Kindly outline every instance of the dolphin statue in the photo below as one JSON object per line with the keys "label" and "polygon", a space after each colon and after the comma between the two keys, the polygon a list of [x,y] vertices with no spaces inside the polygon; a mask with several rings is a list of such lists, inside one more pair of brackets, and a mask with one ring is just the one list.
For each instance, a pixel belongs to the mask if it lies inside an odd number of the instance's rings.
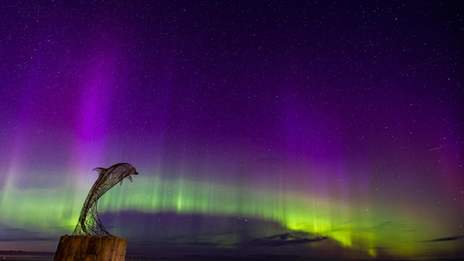
{"label": "dolphin statue", "polygon": [[128,178],[132,183],[132,179],[131,175],[137,175],[139,174],[131,164],[127,163],[119,163],[105,169],[100,167],[92,169],[100,174],[99,176],[89,192],[82,208],[78,222],[74,230],[73,235],[105,236],[112,236],[104,227],[99,218],[97,210],[97,202],[100,197],[119,182],[122,186],[123,179]]}

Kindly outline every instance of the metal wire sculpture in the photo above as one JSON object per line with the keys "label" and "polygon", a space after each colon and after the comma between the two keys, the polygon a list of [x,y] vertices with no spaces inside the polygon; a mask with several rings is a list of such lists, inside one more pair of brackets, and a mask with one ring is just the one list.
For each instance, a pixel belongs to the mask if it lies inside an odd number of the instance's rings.
{"label": "metal wire sculpture", "polygon": [[98,167],[92,170],[99,172],[99,176],[89,192],[82,208],[78,222],[74,230],[73,235],[103,236],[113,236],[105,228],[99,218],[97,210],[97,202],[100,197],[120,181],[121,186],[123,179],[127,177],[132,183],[132,179],[131,175],[138,175],[138,173],[132,165],[128,163],[118,163],[106,169]]}

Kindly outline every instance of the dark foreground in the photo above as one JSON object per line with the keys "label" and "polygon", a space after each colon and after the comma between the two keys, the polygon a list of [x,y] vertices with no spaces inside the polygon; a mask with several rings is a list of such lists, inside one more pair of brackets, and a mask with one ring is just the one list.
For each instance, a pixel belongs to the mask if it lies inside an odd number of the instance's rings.
{"label": "dark foreground", "polygon": [[[162,257],[153,257],[129,255],[125,257],[127,261],[135,261],[139,260],[148,261],[146,260],[155,261],[203,261],[220,260],[231,261],[235,260],[240,261],[257,261],[261,260],[270,261],[281,261],[285,260],[294,261],[323,261],[334,260],[333,258],[315,257],[306,257],[295,255],[261,255],[239,256],[202,255],[184,255],[176,257],[174,256],[170,257],[166,256]],[[52,261],[54,257],[54,253],[50,252],[38,252],[16,251],[0,251],[0,261],[4,260],[33,261]],[[371,260],[381,261],[400,260],[406,261],[409,259],[367,259],[341,258],[343,259],[336,259],[340,261]],[[463,258],[456,258],[454,259],[423,259],[426,260],[433,261],[456,260],[464,260]]]}

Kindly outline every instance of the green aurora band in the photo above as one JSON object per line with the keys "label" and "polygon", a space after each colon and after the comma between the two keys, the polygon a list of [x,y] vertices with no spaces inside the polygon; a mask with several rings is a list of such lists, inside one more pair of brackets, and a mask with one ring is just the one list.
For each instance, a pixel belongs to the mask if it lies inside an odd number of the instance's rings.
{"label": "green aurora band", "polygon": [[[343,247],[362,251],[375,258],[378,248],[389,249],[389,254],[399,256],[410,256],[424,255],[434,251],[434,246],[419,242],[425,238],[433,238],[437,233],[439,227],[428,220],[408,213],[382,207],[345,203],[339,199],[321,198],[301,192],[268,191],[245,186],[241,187],[203,181],[193,181],[185,179],[169,180],[158,177],[136,177],[136,185],[120,187],[116,186],[100,199],[98,208],[100,212],[136,211],[146,213],[174,212],[180,214],[195,214],[219,216],[238,216],[277,222],[288,229],[307,232],[319,236],[326,236],[334,240]],[[59,227],[64,230],[55,233],[70,233],[77,221],[82,203],[88,191],[83,184],[75,186],[69,184],[58,188],[48,189],[16,189],[10,179],[0,192],[0,211],[3,223],[11,227],[25,228],[41,232],[50,232],[50,227]],[[446,246],[441,245],[436,250],[443,251]],[[453,246],[448,247],[451,251]]]}

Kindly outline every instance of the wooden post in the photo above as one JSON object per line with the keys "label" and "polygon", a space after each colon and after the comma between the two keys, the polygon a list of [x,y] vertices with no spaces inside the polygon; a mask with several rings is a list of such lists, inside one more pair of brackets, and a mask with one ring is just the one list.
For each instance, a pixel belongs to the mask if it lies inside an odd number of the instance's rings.
{"label": "wooden post", "polygon": [[61,237],[57,250],[55,254],[54,261],[124,261],[126,252],[127,239],[109,236],[66,236]]}

